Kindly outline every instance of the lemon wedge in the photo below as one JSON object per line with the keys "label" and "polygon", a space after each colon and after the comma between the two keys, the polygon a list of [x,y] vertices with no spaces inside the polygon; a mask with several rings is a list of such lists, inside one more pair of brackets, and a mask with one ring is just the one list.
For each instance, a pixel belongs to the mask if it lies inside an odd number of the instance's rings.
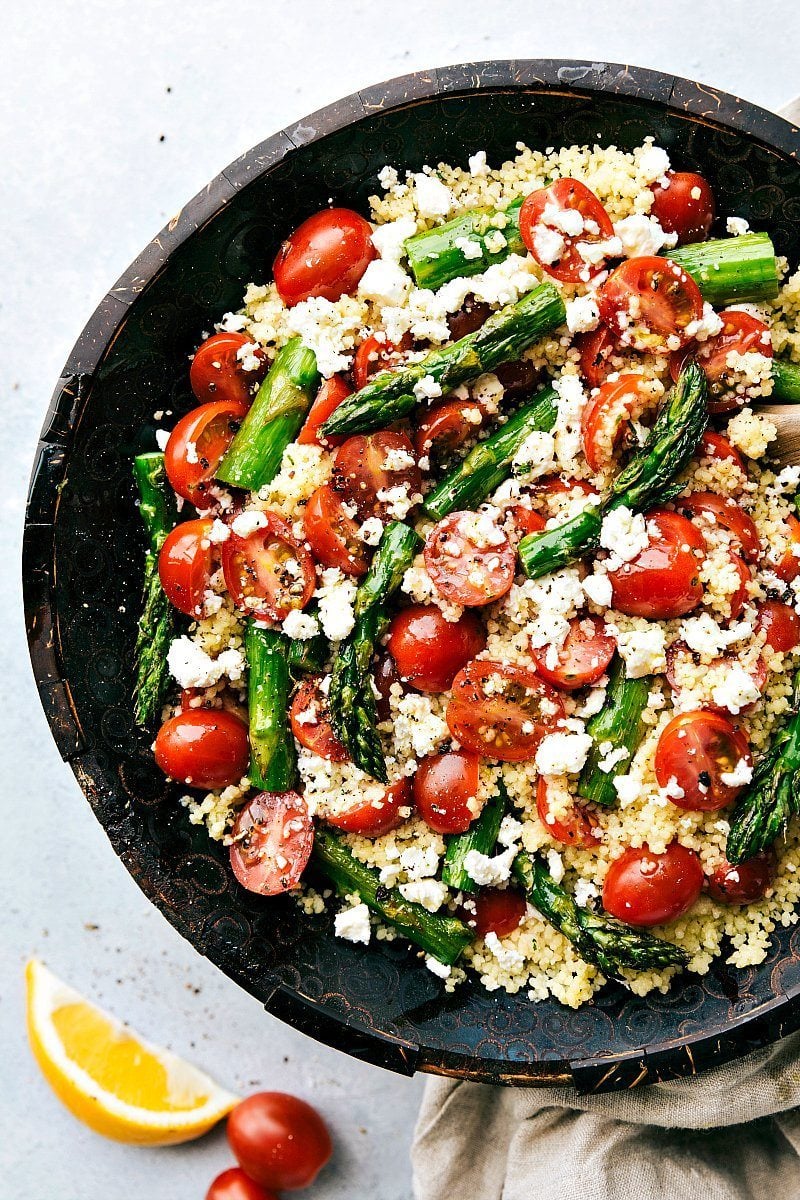
{"label": "lemon wedge", "polygon": [[153,1146],[178,1143],[201,1137],[231,1110],[239,1098],[222,1089],[206,1075],[167,1050],[149,1044],[115,1018],[94,1005],[56,977],[39,961],[31,958],[26,965],[26,1012],[30,1045],[41,1069],[54,1091],[74,1116],[98,1133],[121,1142]]}

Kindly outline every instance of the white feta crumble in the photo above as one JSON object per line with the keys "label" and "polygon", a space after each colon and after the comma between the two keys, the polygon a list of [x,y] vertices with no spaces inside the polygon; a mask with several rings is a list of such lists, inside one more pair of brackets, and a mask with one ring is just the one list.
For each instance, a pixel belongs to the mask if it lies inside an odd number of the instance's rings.
{"label": "white feta crumble", "polygon": [[248,372],[256,371],[264,364],[265,360],[263,353],[255,342],[247,340],[236,350],[236,357],[241,366],[243,371]]}
{"label": "white feta crumble", "polygon": [[525,957],[515,947],[503,944],[496,933],[492,930],[485,935],[484,941],[487,948],[503,970],[510,971],[525,964]]}
{"label": "white feta crumble", "polygon": [[399,178],[397,170],[392,166],[386,163],[381,169],[378,174],[378,179],[382,188],[387,191],[398,184]]}
{"label": "white feta crumble", "polygon": [[519,821],[510,814],[506,814],[502,819],[497,838],[499,844],[507,848],[513,845],[520,840],[524,827],[523,823]]}
{"label": "white feta crumble", "polygon": [[662,180],[670,169],[670,158],[664,149],[650,142],[646,142],[638,158],[638,164],[639,174],[643,182],[650,183]]}
{"label": "white feta crumble", "polygon": [[544,224],[540,223],[535,226],[533,237],[533,244],[537,260],[543,265],[552,265],[560,259],[564,252],[566,244],[560,233]]}
{"label": "white feta crumble", "polygon": [[685,333],[700,343],[716,336],[722,331],[724,323],[722,319],[708,302],[704,302],[702,315],[700,319],[691,322],[686,326]]}
{"label": "white feta crumble", "polygon": [[712,691],[712,700],[716,706],[727,709],[732,715],[736,715],[760,698],[760,691],[750,674],[738,665],[734,665],[727,671],[723,681],[717,684]]}
{"label": "white feta crumble", "polygon": [[353,605],[357,589],[355,583],[337,568],[328,568],[322,571],[321,582],[317,588],[315,596],[319,604],[319,618],[324,634],[331,641],[341,641],[349,635],[355,624]]}
{"label": "white feta crumble", "polygon": [[430,972],[439,978],[444,980],[448,979],[451,974],[452,968],[448,965],[441,962],[428,954],[425,958],[425,965]]}
{"label": "white feta crumble", "polygon": [[605,239],[591,242],[580,241],[576,243],[576,250],[585,263],[589,266],[599,266],[603,264],[606,258],[622,257],[623,249],[621,241],[616,235]]}
{"label": "white feta crumble", "polygon": [[424,879],[435,875],[439,865],[439,857],[433,845],[422,847],[414,845],[401,852],[399,861],[401,867],[407,874],[410,880]]}
{"label": "white feta crumble", "polygon": [[557,467],[555,455],[555,438],[552,433],[538,430],[532,430],[513,456],[512,467],[517,474],[527,479],[534,479],[554,471]]}
{"label": "white feta crumble", "polygon": [[737,763],[733,770],[728,772],[722,772],[720,776],[720,781],[725,785],[734,788],[741,787],[751,782],[753,775],[753,769],[743,757]]}
{"label": "white feta crumble", "polygon": [[370,517],[365,520],[358,530],[358,536],[361,541],[370,546],[377,546],[379,543],[383,534],[384,526],[382,521],[377,517]]}
{"label": "white feta crumble", "polygon": [[625,256],[631,258],[659,255],[664,246],[670,248],[676,245],[678,238],[676,233],[667,233],[655,217],[635,213],[614,224],[614,232],[620,240]]}
{"label": "white feta crumble", "polygon": [[547,858],[548,870],[556,884],[560,883],[563,879],[565,872],[564,864],[561,854],[553,848],[547,850]]}
{"label": "white feta crumble", "polygon": [[221,544],[229,539],[231,531],[229,526],[218,518],[215,518],[207,535],[208,541],[214,544]]}
{"label": "white feta crumble", "polygon": [[600,893],[597,887],[593,882],[582,877],[579,877],[575,885],[573,893],[573,898],[579,907],[586,908],[591,900],[598,897]]}
{"label": "white feta crumble", "polygon": [[296,609],[289,612],[282,622],[283,632],[292,639],[304,641],[315,637],[320,631],[319,623],[314,616]]}
{"label": "white feta crumble", "polygon": [[369,916],[369,909],[365,903],[361,903],[352,907],[344,909],[335,915],[334,922],[334,929],[335,935],[350,942],[368,944],[371,936],[371,928]]}
{"label": "white feta crumble", "polygon": [[393,710],[394,727],[393,732],[397,751],[407,753],[409,757],[422,758],[435,752],[449,736],[449,730],[445,720],[433,710],[434,702],[430,696],[414,692],[409,692],[398,700]]}
{"label": "white feta crumble", "polygon": [[473,399],[479,403],[488,413],[496,412],[504,394],[505,390],[495,373],[485,372],[478,377],[471,386],[471,392]]}
{"label": "white feta crumble", "polygon": [[726,219],[726,232],[734,237],[741,236],[748,233],[750,230],[749,222],[743,218],[735,216],[728,216]]}
{"label": "white feta crumble", "polygon": [[161,429],[155,429],[155,439],[158,449],[163,452],[166,448],[169,441],[170,435],[168,431]]}
{"label": "white feta crumble", "polygon": [[358,285],[357,291],[359,296],[380,305],[393,306],[401,306],[411,285],[411,280],[398,264],[381,258],[376,258],[369,263]]}
{"label": "white feta crumble", "polygon": [[608,561],[608,570],[615,570],[623,563],[634,559],[648,547],[649,539],[644,514],[636,513],[623,505],[608,511],[602,522],[600,533],[600,545],[611,552]]}
{"label": "white feta crumble", "polygon": [[590,735],[579,732],[555,732],[545,736],[539,745],[535,758],[536,767],[542,775],[553,776],[568,774],[578,774],[583,768],[593,743]]}
{"label": "white feta crumble", "polygon": [[591,331],[597,328],[599,321],[599,310],[596,302],[591,296],[578,296],[566,302],[566,323],[568,329],[572,334]]}
{"label": "white feta crumble", "polygon": [[641,784],[636,778],[630,775],[617,775],[613,781],[613,785],[617,793],[618,798],[622,807],[626,807],[635,802],[641,794]]}
{"label": "white feta crumble", "polygon": [[205,688],[213,686],[225,675],[234,683],[242,679],[245,668],[244,656],[238,649],[230,648],[223,651],[214,660],[185,634],[171,642],[167,657],[167,663],[170,673],[181,688]]}
{"label": "white feta crumble", "polygon": [[632,679],[665,671],[666,664],[665,650],[666,644],[666,633],[658,624],[651,624],[645,629],[639,629],[618,633],[617,638],[618,650],[626,665],[626,677]]}
{"label": "white feta crumble", "polygon": [[724,628],[718,625],[708,613],[703,613],[698,616],[685,619],[680,627],[680,635],[691,650],[703,656],[712,658],[718,655],[729,646],[753,633],[753,625],[746,621],[733,623],[730,627]]}
{"label": "white feta crumble", "polygon": [[555,453],[561,470],[573,473],[574,464],[582,445],[582,417],[587,401],[587,397],[579,376],[575,374],[564,374],[552,382],[558,397],[556,422],[552,432],[555,438]]}
{"label": "white feta crumble", "polygon": [[375,227],[372,232],[371,239],[379,256],[383,261],[395,264],[399,264],[404,254],[404,243],[416,233],[416,222],[410,217],[403,217]]}
{"label": "white feta crumble", "polygon": [[607,574],[599,573],[593,573],[585,578],[582,585],[585,595],[595,604],[600,607],[607,608],[611,606],[613,593],[612,583]]}
{"label": "white feta crumble", "polygon": [[487,156],[485,151],[481,150],[468,157],[468,168],[471,175],[475,178],[485,177],[488,173]]}
{"label": "white feta crumble", "polygon": [[443,217],[448,215],[454,206],[455,200],[452,192],[441,180],[432,175],[419,173],[413,176],[414,188],[414,197],[417,209],[421,216],[430,218]]}
{"label": "white feta crumble", "polygon": [[499,254],[508,245],[507,240],[500,230],[493,230],[486,234],[484,238],[484,243],[487,251],[491,254]]}
{"label": "white feta crumble", "polygon": [[466,261],[476,260],[482,257],[483,251],[480,241],[476,237],[462,236],[455,239],[454,244],[462,253]]}
{"label": "white feta crumble", "polygon": [[467,852],[463,861],[464,869],[473,881],[480,886],[499,886],[506,883],[509,879],[513,862],[520,848],[512,844],[499,854],[493,857],[485,855],[474,849]]}
{"label": "white feta crumble", "polygon": [[406,900],[419,904],[430,912],[436,912],[441,908],[447,897],[448,890],[445,884],[437,880],[428,878],[426,879],[413,881],[399,885],[399,891]]}
{"label": "white feta crumble", "polygon": [[266,515],[260,510],[246,510],[236,515],[231,524],[231,528],[234,534],[245,539],[258,530],[267,526],[268,522]]}
{"label": "white feta crumble", "polygon": [[436,399],[442,395],[442,389],[438,382],[430,375],[424,375],[414,386],[413,391],[416,398],[421,401],[429,399]]}

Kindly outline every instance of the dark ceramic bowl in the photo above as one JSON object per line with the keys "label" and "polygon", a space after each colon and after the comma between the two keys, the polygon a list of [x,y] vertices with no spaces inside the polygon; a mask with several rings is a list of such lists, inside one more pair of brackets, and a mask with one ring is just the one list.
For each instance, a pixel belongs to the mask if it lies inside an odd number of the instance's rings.
{"label": "dark ceramic bowl", "polygon": [[230,875],[225,852],[189,823],[131,717],[131,667],[144,547],[131,478],[131,456],[153,445],[153,410],[185,411],[192,405],[186,361],[201,332],[239,303],[247,281],[265,281],[280,240],[299,220],[332,200],[364,210],[384,163],[417,169],[442,160],[461,164],[477,149],[485,149],[492,164],[512,155],[518,138],[535,147],[596,141],[631,148],[653,133],[679,167],[700,170],[711,179],[721,215],[738,214],[772,233],[781,253],[800,259],[800,177],[798,129],[759,108],[679,78],[624,66],[551,60],[466,64],[410,75],[357,93],[273,136],[224,170],[153,240],[102,301],[66,362],[43,429],[32,476],[24,544],[25,605],[33,668],[54,738],[116,850],[142,889],[184,936],[274,1014],[311,1035],[358,1057],[408,1074],[420,1070],[497,1083],[528,1085],[571,1081],[583,1090],[604,1090],[684,1075],[734,1057],[800,1027],[800,931],[779,930],[765,964],[733,972],[719,960],[707,977],[685,976],[665,995],[638,998],[612,986],[578,1012],[501,993],[488,994],[474,980],[451,995],[401,942],[358,947],[334,938],[329,917],[304,918],[290,900],[265,900],[242,891]]}

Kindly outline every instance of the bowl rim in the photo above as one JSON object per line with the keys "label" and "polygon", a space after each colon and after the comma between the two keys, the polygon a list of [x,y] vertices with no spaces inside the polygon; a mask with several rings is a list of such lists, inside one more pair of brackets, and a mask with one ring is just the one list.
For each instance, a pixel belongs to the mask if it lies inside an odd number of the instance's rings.
{"label": "bowl rim", "polygon": [[[91,315],[68,357],[52,395],[35,452],[25,515],[22,563],[23,599],[30,657],[40,699],[57,747],[90,803],[95,786],[83,760],[87,748],[62,668],[58,613],[55,600],[55,534],[61,484],[65,481],[71,441],[100,363],[120,333],[132,304],[159,276],[176,249],[218,215],[241,190],[303,148],[374,115],[404,109],[437,98],[499,92],[628,97],[683,118],[751,138],[767,150],[800,160],[800,129],[786,119],[724,91],[671,74],[624,64],[567,59],[512,59],[462,63],[413,72],[362,89],[312,113],[265,139],[229,164],[167,223],[116,281]],[[264,1001],[267,1011],[316,1039],[363,1059],[409,1075],[418,1070],[477,1081],[522,1086],[572,1084],[582,1092],[608,1091],[692,1075],[750,1052],[800,1028],[800,984],[715,1029],[592,1059],[504,1064],[503,1072],[487,1071],[472,1056],[416,1045],[319,1011],[314,1001],[275,981]],[[192,940],[189,922],[160,902],[158,892],[121,856],[142,890],[184,937]],[[247,980],[211,955],[212,961],[244,988]]]}

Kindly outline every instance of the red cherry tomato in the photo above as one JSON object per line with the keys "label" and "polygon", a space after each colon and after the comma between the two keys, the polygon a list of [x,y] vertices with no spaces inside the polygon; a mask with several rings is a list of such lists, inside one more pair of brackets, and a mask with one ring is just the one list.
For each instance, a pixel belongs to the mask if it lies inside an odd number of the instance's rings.
{"label": "red cherry tomato", "polygon": [[247,410],[243,403],[221,400],[199,406],[192,410],[179,421],[170,435],[164,454],[165,472],[175,492],[201,509],[206,507],[205,493]]}
{"label": "red cherry tomato", "polygon": [[785,550],[774,564],[770,564],[776,575],[785,583],[791,583],[800,573],[800,520],[791,514],[787,517],[788,533],[788,541]]}
{"label": "red cherry tomato", "polygon": [[428,756],[421,761],[414,777],[413,788],[414,801],[420,814],[431,829],[441,834],[452,834],[465,832],[478,815],[469,805],[470,801],[474,803],[477,795],[479,772],[479,756],[462,750]]}
{"label": "red cherry tomato", "polygon": [[425,566],[439,593],[453,603],[467,607],[479,607],[496,601],[508,592],[514,580],[516,553],[507,536],[498,526],[494,526],[489,537],[485,537],[480,524],[480,515],[470,512],[454,512],[440,521],[427,536],[424,549]]}
{"label": "red cherry tomato", "polygon": [[648,927],[673,921],[688,911],[699,897],[703,884],[703,873],[700,860],[695,853],[676,842],[671,842],[663,853],[653,855],[648,846],[628,849],[612,863],[606,876],[603,889],[603,906],[611,915],[633,926]]}
{"label": "red cherry tomato", "polygon": [[384,370],[390,370],[401,363],[405,354],[410,348],[413,340],[407,333],[397,345],[385,339],[381,341],[374,334],[360,344],[355,354],[352,368],[355,385],[358,390],[362,389],[374,375]]}
{"label": "red cherry tomato", "polygon": [[154,747],[155,760],[160,769],[172,779],[199,789],[224,788],[236,783],[246,774],[249,763],[248,725],[225,709],[184,709],[166,721],[161,727],[156,737]]}
{"label": "red cherry tomato", "polygon": [[697,457],[721,461],[732,461],[746,475],[746,469],[742,458],[728,440],[718,432],[707,429],[704,433],[697,453]]}
{"label": "red cherry tomato", "polygon": [[336,735],[331,724],[329,707],[327,697],[320,688],[321,676],[310,676],[302,682],[292,701],[290,712],[290,720],[293,736],[303,746],[324,759],[334,762],[344,762],[350,760],[347,751]]}
{"label": "red cherry tomato", "polygon": [[213,570],[213,551],[209,536],[213,523],[210,518],[198,518],[178,524],[167,536],[159,554],[158,566],[161,585],[170,603],[180,611],[191,617],[202,617],[205,607],[205,596],[210,586],[210,580]]}
{"label": "red cherry tomato", "polygon": [[726,310],[719,314],[723,324],[721,332],[701,343],[678,351],[671,356],[670,371],[673,379],[677,380],[684,363],[690,355],[695,357],[704,371],[709,387],[709,411],[713,414],[724,413],[740,406],[740,399],[733,390],[736,382],[736,371],[728,366],[727,357],[732,352],[740,354],[755,352],[772,359],[773,350],[768,326],[748,313],[740,310]]}
{"label": "red cherry tomato", "polygon": [[741,905],[753,903],[763,898],[773,881],[776,868],[776,859],[773,851],[767,850],[739,864],[732,864],[724,859],[706,880],[707,890],[712,899],[719,903],[729,905]]}
{"label": "red cherry tomato", "polygon": [[603,676],[614,655],[616,648],[616,639],[607,631],[605,623],[600,616],[574,617],[570,622],[570,630],[553,663],[551,646],[534,647],[530,652],[536,667],[536,674],[553,686],[565,691],[571,691],[594,684]]}
{"label": "red cherry tomato", "polygon": [[506,937],[519,927],[526,913],[526,902],[522,894],[512,889],[482,888],[473,896],[469,897],[462,911],[462,918],[474,932],[476,937],[483,938],[490,932],[494,932],[498,938]]}
{"label": "red cherry tomato", "polygon": [[[267,367],[266,355],[251,338],[237,332],[223,332],[211,336],[202,343],[194,355],[190,369],[190,385],[195,396],[201,402],[224,401],[247,408],[252,400],[253,385],[263,377]],[[253,346],[252,354],[261,360],[262,365],[258,370],[246,371],[238,354],[243,346]]]}
{"label": "red cherry tomato", "polygon": [[322,382],[303,426],[297,438],[298,444],[315,444],[327,447],[335,447],[341,445],[345,439],[341,436],[321,437],[319,431],[321,426],[350,394],[352,390],[342,375],[335,374]]}
{"label": "red cherry tomato", "polygon": [[[280,895],[297,886],[310,856],[313,842],[313,826],[303,797],[296,792],[276,793],[262,792],[253,797],[239,812],[234,823],[230,855],[231,867],[236,878],[245,889],[266,896]],[[252,1175],[247,1164],[240,1158],[241,1165]],[[272,1180],[264,1179],[265,1186],[272,1185]]]}
{"label": "red cherry tomato", "polygon": [[641,374],[629,373],[603,383],[597,392],[591,396],[584,410],[582,418],[582,440],[585,457],[591,469],[597,473],[613,465],[616,451],[622,442],[630,436],[630,421],[639,416],[646,406],[651,402],[647,382]]}
{"label": "red cherry tomato", "polygon": [[346,208],[329,208],[314,214],[301,224],[281,245],[273,264],[273,276],[280,298],[290,307],[313,296],[335,301],[345,294],[354,291],[376,252],[371,239],[371,226],[360,214]]}
{"label": "red cherry tomato", "polygon": [[531,533],[538,533],[545,529],[546,521],[544,517],[527,504],[523,502],[511,502],[503,506],[503,516],[500,523],[515,548],[521,539]]}
{"label": "red cherry tomato", "polygon": [[303,609],[313,595],[316,579],[313,561],[305,546],[294,539],[289,523],[276,513],[265,512],[266,524],[244,538],[232,532],[222,546],[222,565],[226,586],[236,606],[253,618],[261,620],[282,621],[291,611]]}
{"label": "red cherry tomato", "polygon": [[691,334],[686,329],[703,316],[703,301],[698,286],[690,276],[671,260],[654,256],[629,259],[614,269],[600,289],[598,299],[601,319],[616,335],[621,344],[637,350],[657,352],[669,348],[669,339],[677,339],[681,345],[689,341]]}
{"label": "red cherry tomato", "polygon": [[484,419],[483,411],[477,402],[469,401],[451,400],[434,406],[424,414],[415,433],[414,441],[416,452],[420,457],[432,455],[436,462],[445,460],[450,454],[476,434]]}
{"label": "red cherry tomato", "polygon": [[609,572],[613,593],[612,606],[627,615],[663,620],[684,615],[699,605],[703,597],[703,588],[699,575],[705,544],[699,532],[687,519],[667,510],[653,510],[647,517],[647,528],[650,539],[649,546],[632,560]]}
{"label": "red cherry tomato", "polygon": [[332,1145],[326,1125],[317,1111],[299,1098],[280,1092],[262,1092],[249,1097],[233,1109],[227,1121],[227,1137],[234,1155],[245,1173],[263,1187],[291,1191],[310,1186],[331,1157]]}
{"label": "red cherry tomato", "polygon": [[343,500],[327,485],[322,485],[312,494],[307,503],[304,515],[304,529],[306,540],[315,559],[325,567],[338,567],[343,573],[357,577],[366,574],[369,562],[367,546],[358,536],[359,524],[345,512]]}
{"label": "red cherry tomato", "polygon": [[800,617],[793,607],[778,601],[768,601],[760,606],[758,621],[758,630],[766,633],[766,641],[776,652],[787,653],[800,645]]}
{"label": "red cherry tomato", "polygon": [[421,492],[422,478],[410,439],[404,434],[385,430],[373,434],[352,436],[336,451],[331,486],[334,492],[355,505],[362,519],[375,515],[386,517],[390,501],[379,499],[379,493],[403,487],[410,497]]}
{"label": "red cherry tomato", "polygon": [[412,809],[413,805],[412,780],[404,778],[387,788],[381,800],[376,802],[369,800],[353,805],[348,811],[324,817],[328,823],[347,832],[369,837],[379,837],[397,828],[407,818],[403,810]]}
{"label": "red cherry tomato", "polygon": [[396,664],[401,679],[417,690],[428,693],[439,693],[447,691],[459,670],[486,647],[486,635],[482,624],[475,613],[466,612],[455,622],[446,621],[439,608],[433,605],[416,605],[401,611],[394,617],[390,626],[388,648]]}
{"label": "red cherry tomato", "polygon": [[752,761],[746,736],[720,713],[708,710],[699,710],[676,715],[661,733],[655,754],[654,769],[659,785],[666,789],[672,780],[677,782],[676,795],[670,795],[671,802],[681,809],[692,811],[715,811],[732,803],[741,791],[743,785],[732,785],[723,778],[733,773],[742,759],[750,766]]}
{"label": "red cherry tomato", "polygon": [[574,341],[575,347],[579,349],[581,372],[590,388],[600,387],[617,368],[613,362],[619,355],[619,349],[615,336],[607,326],[601,324],[596,330],[578,335]]}
{"label": "red cherry tomato", "polygon": [[667,171],[666,176],[666,186],[659,182],[651,186],[654,198],[651,211],[666,232],[678,234],[678,244],[683,244],[704,241],[708,236],[714,220],[715,206],[712,190],[706,179],[697,173]]}
{"label": "red cherry tomato", "polygon": [[744,557],[751,560],[756,560],[760,557],[762,548],[760,538],[754,522],[740,507],[734,500],[720,496],[711,492],[693,492],[689,496],[680,498],[676,503],[679,510],[693,517],[701,516],[707,519],[711,525],[716,524],[729,531],[740,544]]}
{"label": "red cherry tomato", "polygon": [[741,613],[749,596],[749,590],[748,586],[752,580],[752,572],[746,563],[738,554],[731,552],[729,556],[739,575],[739,585],[736,591],[731,594],[729,601],[730,611],[729,615],[731,620],[737,619]]}
{"label": "red cherry tomato", "polygon": [[206,1200],[279,1200],[273,1191],[267,1191],[246,1175],[240,1168],[236,1167],[224,1171],[214,1179],[206,1195]]}
{"label": "red cherry tomato", "polygon": [[[544,188],[533,191],[525,198],[519,213],[520,233],[527,249],[546,272],[562,282],[586,281],[604,268],[605,262],[588,263],[582,256],[578,248],[582,244],[594,244],[613,236],[613,226],[609,216],[599,199],[586,185],[575,179],[561,178]],[[563,231],[550,219],[551,213],[569,213],[576,213],[582,220],[578,221],[579,231],[573,234]],[[563,249],[554,262],[547,244],[555,233],[563,240]]]}
{"label": "red cherry tomato", "polygon": [[600,839],[594,831],[595,826],[590,818],[577,803],[572,802],[566,811],[556,816],[552,809],[561,807],[554,804],[554,784],[543,776],[539,776],[537,787],[537,811],[539,818],[550,836],[561,844],[582,848],[586,848],[599,844]]}
{"label": "red cherry tomato", "polygon": [[509,664],[481,660],[470,663],[456,676],[446,714],[446,721],[453,736],[462,746],[485,757],[511,762],[525,761],[533,758],[542,739],[564,715],[564,705],[558,693],[531,671]]}

